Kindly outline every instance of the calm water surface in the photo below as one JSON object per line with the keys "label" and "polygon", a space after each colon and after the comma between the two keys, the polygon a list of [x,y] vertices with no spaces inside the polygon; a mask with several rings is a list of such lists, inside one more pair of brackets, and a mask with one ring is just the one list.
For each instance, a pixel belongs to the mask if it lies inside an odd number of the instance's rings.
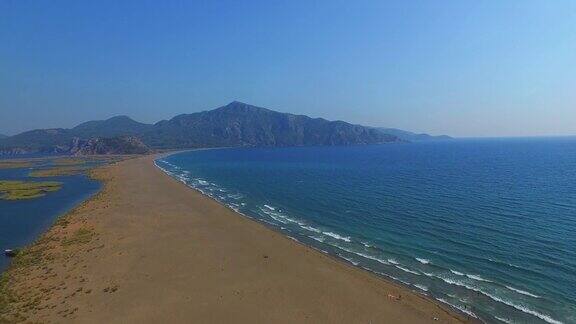
{"label": "calm water surface", "polygon": [[[8,248],[19,248],[31,243],[36,239],[53,224],[57,217],[62,215],[98,191],[100,187],[99,183],[83,175],[75,176],[40,178],[28,178],[29,168],[20,169],[0,169],[0,180],[42,181],[57,181],[63,183],[62,189],[39,198],[28,200],[10,201],[0,200],[0,248],[2,252]],[[0,272],[8,266],[10,260],[2,255],[0,259]]]}

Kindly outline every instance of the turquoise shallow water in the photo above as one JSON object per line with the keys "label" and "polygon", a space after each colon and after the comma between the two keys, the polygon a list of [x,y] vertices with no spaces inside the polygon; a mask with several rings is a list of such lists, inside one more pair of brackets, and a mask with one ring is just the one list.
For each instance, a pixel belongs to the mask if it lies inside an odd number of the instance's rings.
{"label": "turquoise shallow water", "polygon": [[[42,178],[29,178],[27,174],[31,171],[27,168],[20,169],[0,169],[0,179],[7,180],[40,181],[58,181],[63,183],[62,189],[39,198],[30,200],[10,201],[0,200],[0,248],[2,252],[8,248],[21,248],[31,243],[52,225],[55,220],[98,191],[100,187],[99,183],[83,175],[73,176]],[[0,259],[0,272],[8,266],[10,260],[1,254]]]}
{"label": "turquoise shallow water", "polygon": [[293,238],[383,276],[401,282],[417,292],[431,296],[487,323],[576,323],[576,138],[525,139],[460,140],[441,142],[345,147],[259,148],[208,150],[181,153],[156,161],[157,165],[172,176],[240,212],[283,232]]}

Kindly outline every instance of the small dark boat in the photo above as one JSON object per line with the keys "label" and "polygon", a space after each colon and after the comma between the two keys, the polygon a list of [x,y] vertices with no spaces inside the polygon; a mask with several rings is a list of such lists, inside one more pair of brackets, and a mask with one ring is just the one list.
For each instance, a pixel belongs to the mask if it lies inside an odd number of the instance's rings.
{"label": "small dark boat", "polygon": [[4,255],[7,257],[14,257],[16,256],[18,251],[17,250],[7,249],[5,250],[4,251]]}

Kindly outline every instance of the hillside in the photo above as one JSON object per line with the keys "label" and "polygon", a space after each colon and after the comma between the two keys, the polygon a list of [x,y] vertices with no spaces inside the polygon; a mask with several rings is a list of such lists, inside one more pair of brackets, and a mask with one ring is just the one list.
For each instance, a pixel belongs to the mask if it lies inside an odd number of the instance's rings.
{"label": "hillside", "polygon": [[121,154],[144,154],[149,153],[152,151],[137,138],[132,136],[119,136],[121,137],[105,138],[94,138],[87,140],[83,140],[76,138],[73,141],[72,147],[70,148],[69,153],[73,155],[98,155]]}
{"label": "hillside", "polygon": [[[309,146],[375,144],[401,141],[397,136],[385,133],[374,128],[351,124],[341,121],[329,121],[324,119],[278,112],[238,102],[234,102],[213,110],[180,115],[168,120],[161,121],[153,125],[140,123],[133,120],[126,116],[118,116],[106,120],[85,122],[71,129],[42,129],[25,132],[8,138],[0,139],[0,153],[42,152],[47,153],[74,153],[74,146],[81,141],[95,140],[89,143],[101,145],[110,139],[128,137],[142,141],[142,145],[158,149],[172,149],[208,147],[269,146]],[[91,148],[87,152],[99,152],[99,149]],[[122,147],[126,147],[118,142],[112,141]]]}
{"label": "hillside", "polygon": [[152,129],[153,125],[137,122],[127,116],[116,116],[106,120],[94,121],[89,121],[81,124],[73,128],[72,130],[75,136],[81,138],[106,137],[110,137],[142,134]]}
{"label": "hillside", "polygon": [[29,151],[51,151],[56,150],[61,146],[66,146],[70,144],[70,142],[74,136],[73,132],[69,129],[55,128],[57,129],[40,129],[29,131],[3,139],[0,139],[0,149],[4,150],[9,149],[19,149]]}
{"label": "hillside", "polygon": [[162,121],[156,124],[151,132],[143,134],[143,141],[152,147],[161,148],[217,147],[232,146],[298,146],[321,145],[343,145],[366,144],[393,142],[398,140],[395,136],[387,135],[367,127],[355,125],[340,121],[329,121],[319,118],[314,119],[307,116],[282,113],[238,102],[233,102],[225,106],[213,110],[190,114],[180,115],[168,121]]}

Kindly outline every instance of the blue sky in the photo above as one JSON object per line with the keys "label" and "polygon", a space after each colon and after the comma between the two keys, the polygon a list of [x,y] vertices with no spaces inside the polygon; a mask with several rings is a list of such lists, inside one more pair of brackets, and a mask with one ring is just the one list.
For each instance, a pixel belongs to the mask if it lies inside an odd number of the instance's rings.
{"label": "blue sky", "polygon": [[179,114],[211,109],[235,100],[282,111],[376,126],[396,127],[415,131],[460,136],[576,135],[576,1],[535,0],[371,1],[55,1],[0,0],[0,133],[14,133],[35,128],[70,127],[80,122],[123,114],[143,122],[155,122]]}

